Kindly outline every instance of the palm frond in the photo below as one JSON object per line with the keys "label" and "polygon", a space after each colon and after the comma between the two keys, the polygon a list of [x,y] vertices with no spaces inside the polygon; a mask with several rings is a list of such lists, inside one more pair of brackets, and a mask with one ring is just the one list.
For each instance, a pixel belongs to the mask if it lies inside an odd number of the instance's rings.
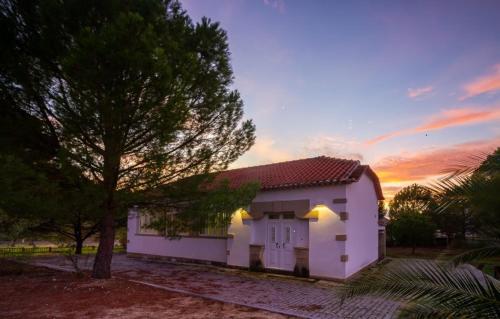
{"label": "palm frond", "polygon": [[440,310],[427,306],[419,304],[414,303],[410,303],[401,310],[399,314],[399,318],[423,319],[446,318],[452,318],[453,314],[449,311]]}
{"label": "palm frond", "polygon": [[452,258],[450,262],[451,265],[456,266],[464,263],[468,263],[472,261],[479,260],[483,258],[494,257],[500,257],[500,242],[493,242],[487,246],[470,250]]}
{"label": "palm frond", "polygon": [[471,174],[475,172],[479,169],[480,164],[484,162],[491,154],[487,152],[480,152],[476,154],[470,154],[464,158],[455,160],[449,167],[449,168],[443,171],[447,175],[452,178],[458,176],[466,176]]}
{"label": "palm frond", "polygon": [[500,287],[498,281],[470,267],[465,266],[453,269],[432,261],[418,261],[394,261],[375,272],[348,283],[341,291],[342,298],[350,298],[355,296],[368,294],[407,302],[410,306],[404,309],[403,313],[417,309],[423,316],[425,307],[432,309],[434,317],[440,313],[442,318],[453,317],[478,318],[500,318]]}
{"label": "palm frond", "polygon": [[436,182],[427,187],[432,191],[439,204],[437,208],[438,213],[444,211],[453,205],[469,206],[469,200],[478,194],[487,187],[488,181],[479,176],[469,175],[459,175],[455,176],[449,176],[440,179]]}

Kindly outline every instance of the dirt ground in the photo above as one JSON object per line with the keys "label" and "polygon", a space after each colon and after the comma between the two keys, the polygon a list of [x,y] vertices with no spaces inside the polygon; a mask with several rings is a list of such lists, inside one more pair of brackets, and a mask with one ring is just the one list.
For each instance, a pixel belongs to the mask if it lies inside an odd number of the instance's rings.
{"label": "dirt ground", "polygon": [[44,268],[34,267],[0,259],[0,318],[123,318],[127,319],[136,318],[230,318],[286,318],[285,316],[255,309],[188,296],[129,282],[123,279],[97,280],[91,279],[88,274],[78,277],[74,274],[55,271]]}

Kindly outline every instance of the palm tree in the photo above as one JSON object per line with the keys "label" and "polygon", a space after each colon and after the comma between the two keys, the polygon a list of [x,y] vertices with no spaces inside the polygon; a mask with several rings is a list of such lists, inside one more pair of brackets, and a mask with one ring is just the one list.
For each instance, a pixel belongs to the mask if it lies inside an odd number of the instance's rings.
{"label": "palm tree", "polygon": [[500,318],[500,282],[469,265],[463,265],[452,268],[447,264],[426,260],[393,261],[345,285],[340,291],[344,299],[362,295],[371,295],[400,301],[404,304],[399,314],[402,318]]}
{"label": "palm tree", "polygon": [[417,260],[392,261],[346,284],[341,290],[342,298],[349,298],[359,295],[373,295],[402,301],[404,305],[400,313],[400,317],[419,318],[500,318],[500,282],[470,265],[464,263],[488,257],[500,257],[500,197],[498,193],[500,186],[500,148],[490,155],[472,158],[471,161],[482,162],[479,166],[473,166],[468,163],[462,164],[447,177],[440,180],[430,187],[439,200],[440,204],[436,211],[443,212],[456,204],[472,208],[473,215],[478,221],[478,228],[491,239],[487,246],[465,252],[448,262]]}

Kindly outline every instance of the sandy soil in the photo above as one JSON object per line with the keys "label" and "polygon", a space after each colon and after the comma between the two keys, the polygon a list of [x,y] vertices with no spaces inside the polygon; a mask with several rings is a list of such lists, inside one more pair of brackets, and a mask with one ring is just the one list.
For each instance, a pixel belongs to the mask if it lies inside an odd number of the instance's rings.
{"label": "sandy soil", "polygon": [[129,282],[123,279],[93,280],[86,274],[80,278],[70,273],[65,273],[47,269],[23,265],[0,259],[0,318],[123,318],[127,319],[136,318],[230,318],[286,318],[281,315],[245,307],[188,296]]}

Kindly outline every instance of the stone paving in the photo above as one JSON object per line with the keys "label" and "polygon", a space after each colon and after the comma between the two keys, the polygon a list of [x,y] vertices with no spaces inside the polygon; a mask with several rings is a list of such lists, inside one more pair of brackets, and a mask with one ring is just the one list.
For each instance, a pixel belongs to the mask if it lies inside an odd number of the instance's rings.
{"label": "stone paving", "polygon": [[[113,259],[113,275],[122,278],[173,291],[181,292],[225,302],[233,303],[299,317],[319,319],[326,318],[365,318],[369,319],[394,317],[399,304],[391,301],[370,297],[358,297],[348,300],[342,304],[336,290],[340,284],[320,281],[314,282],[299,280],[292,277],[249,272],[212,266],[154,262],[129,258],[124,255],[115,255]],[[73,270],[69,260],[63,257],[37,257],[33,262],[40,265],[63,268],[67,270]],[[82,268],[91,269],[92,261],[83,258],[80,262]]]}

